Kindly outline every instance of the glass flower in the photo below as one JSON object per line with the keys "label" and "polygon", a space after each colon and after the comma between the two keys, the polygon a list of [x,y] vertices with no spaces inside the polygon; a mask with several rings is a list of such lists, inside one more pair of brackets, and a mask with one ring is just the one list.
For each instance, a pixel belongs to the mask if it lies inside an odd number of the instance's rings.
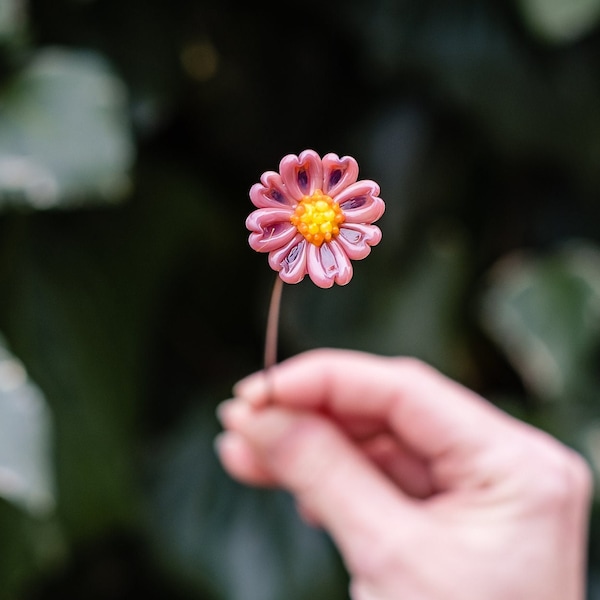
{"label": "glass flower", "polygon": [[358,180],[358,165],[355,159],[349,156],[340,157],[332,152],[321,158],[314,150],[306,150],[297,155],[287,155],[280,161],[279,172],[267,171],[250,190],[250,199],[257,208],[246,220],[246,227],[250,230],[249,243],[255,251],[268,253],[268,262],[284,282],[292,284],[300,282],[306,275],[319,287],[328,288],[334,284],[345,285],[351,280],[353,272],[351,260],[362,260],[381,239],[381,230],[373,223],[381,217],[385,209],[384,201],[379,197],[380,187],[372,180]]}

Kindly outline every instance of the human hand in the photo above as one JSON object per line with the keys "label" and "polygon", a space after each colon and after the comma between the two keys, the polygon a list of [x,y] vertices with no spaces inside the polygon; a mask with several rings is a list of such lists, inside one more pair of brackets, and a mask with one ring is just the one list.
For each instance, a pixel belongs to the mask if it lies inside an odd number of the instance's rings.
{"label": "human hand", "polygon": [[548,435],[510,417],[470,391],[414,359],[380,357],[349,351],[319,350],[304,354],[241,381],[235,388],[235,399],[222,404],[220,415],[226,431],[217,442],[221,460],[231,475],[248,484],[278,486],[293,493],[302,511],[328,531],[339,548],[351,577],[351,596],[356,600],[575,600],[583,599],[587,524],[591,482],[589,469],[578,455]]}

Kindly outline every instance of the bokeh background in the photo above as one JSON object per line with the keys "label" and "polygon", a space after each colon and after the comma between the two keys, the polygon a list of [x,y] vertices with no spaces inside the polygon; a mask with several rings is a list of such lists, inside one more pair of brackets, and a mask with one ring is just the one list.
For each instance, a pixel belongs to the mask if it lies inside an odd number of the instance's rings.
{"label": "bokeh background", "polygon": [[[285,288],[280,341],[281,357],[325,345],[421,357],[512,413],[543,428],[584,453],[593,465],[600,463],[600,0],[310,0],[286,5],[231,0],[0,0],[0,598],[19,599],[322,600],[347,598],[347,577],[336,551],[324,535],[303,525],[285,493],[247,489],[229,480],[216,461],[211,441],[219,428],[213,411],[237,379],[261,366],[265,313],[273,278],[265,257],[249,250],[244,222],[251,206],[246,192],[264,170],[276,169],[281,156],[308,148],[356,156],[363,177],[379,181],[388,210],[380,222],[385,238],[368,259],[355,265],[355,277],[347,287],[321,291],[308,281]],[[594,511],[590,540],[590,599],[600,598],[600,531]]]}

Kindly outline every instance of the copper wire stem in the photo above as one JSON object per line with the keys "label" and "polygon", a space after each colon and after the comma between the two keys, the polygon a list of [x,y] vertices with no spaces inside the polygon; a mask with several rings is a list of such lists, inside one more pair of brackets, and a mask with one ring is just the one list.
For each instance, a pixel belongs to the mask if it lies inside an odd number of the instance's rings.
{"label": "copper wire stem", "polygon": [[265,370],[276,364],[277,360],[278,333],[279,325],[279,318],[281,301],[283,286],[283,281],[277,273],[270,300],[267,322],[265,341],[264,362]]}

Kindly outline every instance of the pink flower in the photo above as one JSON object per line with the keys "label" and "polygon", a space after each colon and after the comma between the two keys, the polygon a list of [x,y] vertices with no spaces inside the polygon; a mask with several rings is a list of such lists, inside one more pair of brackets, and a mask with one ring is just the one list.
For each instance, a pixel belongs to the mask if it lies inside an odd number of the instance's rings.
{"label": "pink flower", "polygon": [[288,283],[299,283],[307,274],[318,287],[329,288],[335,283],[345,285],[351,280],[353,272],[351,261],[365,258],[381,239],[381,230],[372,224],[381,217],[385,209],[384,201],[378,197],[380,188],[373,180],[358,180],[358,165],[354,158],[330,153],[321,158],[314,150],[304,150],[299,156],[287,155],[280,162],[279,173],[267,170],[250,190],[251,201],[258,208],[246,219],[246,226],[250,231],[249,244],[256,251],[269,253],[268,260],[271,267],[278,272],[282,280]]}

